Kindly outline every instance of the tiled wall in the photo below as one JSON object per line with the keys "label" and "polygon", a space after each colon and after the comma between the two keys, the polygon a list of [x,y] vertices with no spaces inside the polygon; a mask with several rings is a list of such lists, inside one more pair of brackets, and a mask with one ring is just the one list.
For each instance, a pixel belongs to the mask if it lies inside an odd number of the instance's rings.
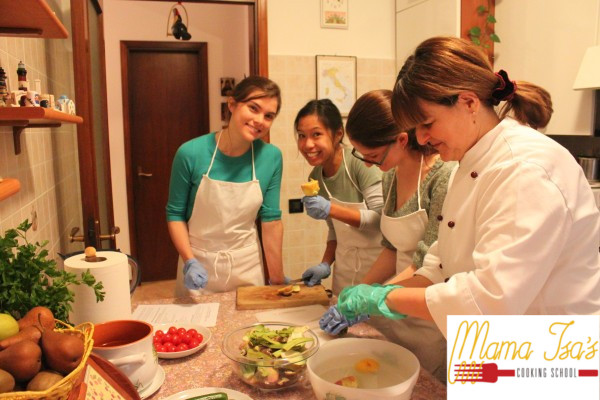
{"label": "tiled wall", "polygon": [[[56,252],[68,252],[73,251],[82,246],[69,243],[68,236],[70,229],[75,226],[82,226],[76,129],[74,124],[65,124],[58,128],[29,128],[24,130],[21,136],[21,152],[18,156],[14,154],[12,127],[0,126],[0,177],[17,178],[21,184],[21,190],[16,194],[0,202],[0,231],[3,236],[7,229],[15,227],[26,219],[32,220],[32,214],[37,214],[37,230],[28,232],[29,242],[49,240],[47,247],[52,257],[56,257]],[[42,93],[52,93],[57,98],[64,93],[73,99],[73,73],[71,43],[70,39],[44,39],[0,37],[0,65],[8,75],[9,90],[17,90],[17,80],[16,72],[19,61],[24,61],[27,72],[27,79],[33,85],[34,79],[41,79]]]}
{"label": "tiled wall", "polygon": [[[283,254],[285,273],[289,278],[299,278],[306,268],[318,264],[321,260],[326,243],[327,229],[325,222],[312,219],[305,214],[288,214],[288,199],[301,198],[300,184],[306,181],[311,168],[297,149],[293,126],[296,114],[303,105],[316,97],[315,56],[291,56],[269,55],[269,77],[279,85],[282,91],[282,109],[271,129],[271,142],[282,150],[284,163],[281,198],[281,205],[283,212],[284,234]],[[357,59],[357,96],[371,90],[384,88],[392,89],[396,75],[394,60],[370,59]]]}

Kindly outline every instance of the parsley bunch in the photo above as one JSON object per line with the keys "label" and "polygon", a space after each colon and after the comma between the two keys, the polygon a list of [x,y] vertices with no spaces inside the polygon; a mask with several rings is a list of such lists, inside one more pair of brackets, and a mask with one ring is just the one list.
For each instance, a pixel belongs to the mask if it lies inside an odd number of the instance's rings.
{"label": "parsley bunch", "polygon": [[56,269],[56,261],[47,258],[49,252],[44,248],[49,241],[30,243],[25,236],[32,224],[26,220],[15,229],[10,229],[6,231],[4,236],[0,236],[0,312],[10,313],[14,318],[19,319],[35,306],[43,306],[50,309],[56,319],[68,322],[68,315],[71,310],[74,299],[74,294],[67,285],[73,284],[77,285],[84,284],[90,287],[94,290],[97,302],[102,301],[105,294],[102,283],[95,280],[89,269],[78,278],[76,274]]}

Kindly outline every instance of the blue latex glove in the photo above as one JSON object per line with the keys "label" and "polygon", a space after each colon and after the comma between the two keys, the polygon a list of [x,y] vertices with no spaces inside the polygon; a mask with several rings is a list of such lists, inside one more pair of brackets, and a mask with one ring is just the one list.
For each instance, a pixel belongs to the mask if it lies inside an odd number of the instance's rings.
{"label": "blue latex glove", "polygon": [[321,318],[319,323],[320,328],[331,335],[338,335],[345,329],[360,322],[363,322],[369,319],[369,315],[360,315],[354,319],[349,320],[341,314],[336,306],[331,306],[327,311]]}
{"label": "blue latex glove", "polygon": [[389,309],[385,302],[385,300],[389,292],[402,287],[397,285],[387,285],[383,286],[378,284],[369,285],[361,284],[360,285],[347,287],[343,289],[338,298],[338,302],[337,306],[341,314],[350,320],[364,314],[372,316],[379,315],[392,319],[401,319],[406,317],[406,315],[397,313]]}
{"label": "blue latex glove", "polygon": [[308,215],[315,219],[325,219],[329,216],[331,204],[329,200],[317,195],[318,196],[303,196],[302,201]]}
{"label": "blue latex glove", "polygon": [[197,290],[206,286],[208,282],[208,275],[206,270],[200,262],[196,258],[192,258],[185,261],[183,269],[184,277],[184,283],[186,287],[191,290]]}
{"label": "blue latex glove", "polygon": [[325,262],[321,262],[321,263],[308,269],[302,274],[302,278],[307,287],[311,287],[320,284],[321,280],[327,278],[331,272],[331,268],[329,264]]}

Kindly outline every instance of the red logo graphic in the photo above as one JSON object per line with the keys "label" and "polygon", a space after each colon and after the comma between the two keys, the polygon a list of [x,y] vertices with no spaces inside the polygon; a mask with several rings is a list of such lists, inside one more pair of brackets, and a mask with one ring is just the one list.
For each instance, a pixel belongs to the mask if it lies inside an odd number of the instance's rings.
{"label": "red logo graphic", "polygon": [[[456,369],[455,374],[455,381],[463,383],[469,382],[473,383],[478,382],[482,382],[493,383],[497,382],[499,377],[515,377],[515,369],[498,369],[498,364],[492,363],[484,364],[483,362],[479,364],[473,361],[470,365],[463,361],[461,364],[455,364]],[[587,370],[583,369],[578,371],[578,377],[599,377],[599,370]]]}
{"label": "red logo graphic", "polygon": [[484,382],[493,383],[497,382],[498,377],[515,377],[515,370],[506,370],[498,369],[497,364],[493,363],[486,364],[482,363],[478,364],[473,361],[470,365],[464,362],[460,364],[454,364],[457,369],[455,372],[455,381],[464,383],[469,382]]}

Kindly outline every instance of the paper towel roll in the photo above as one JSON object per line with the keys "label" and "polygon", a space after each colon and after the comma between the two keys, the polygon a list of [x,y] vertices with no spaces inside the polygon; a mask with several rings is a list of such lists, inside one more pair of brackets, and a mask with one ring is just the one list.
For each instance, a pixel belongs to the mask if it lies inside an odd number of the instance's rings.
{"label": "paper towel roll", "polygon": [[129,266],[127,256],[122,253],[114,251],[99,251],[96,255],[97,259],[105,258],[103,261],[87,262],[84,254],[75,255],[65,260],[64,265],[64,270],[73,273],[80,277],[82,273],[89,269],[97,281],[101,281],[104,287],[105,295],[104,301],[97,303],[93,289],[85,285],[69,285],[69,289],[74,292],[73,308],[69,315],[70,321],[75,324],[86,322],[98,323],[112,320],[131,319],[131,303],[129,285]]}

